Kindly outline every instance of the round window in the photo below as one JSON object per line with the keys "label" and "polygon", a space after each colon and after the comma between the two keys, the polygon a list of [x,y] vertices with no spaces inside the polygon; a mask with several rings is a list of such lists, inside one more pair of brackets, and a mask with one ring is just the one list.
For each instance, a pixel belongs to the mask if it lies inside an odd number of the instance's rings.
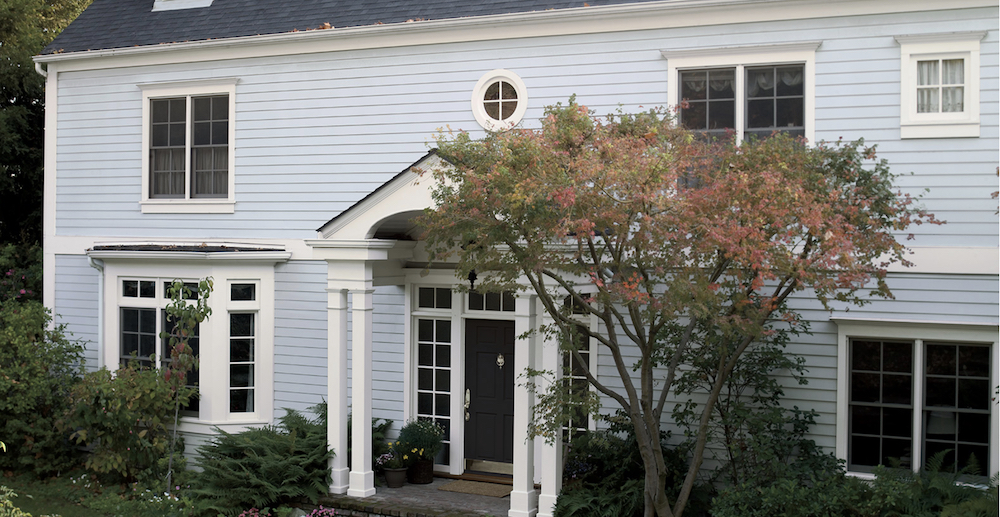
{"label": "round window", "polygon": [[474,115],[479,124],[487,130],[496,131],[509,129],[521,121],[527,106],[527,98],[526,89],[523,82],[516,74],[506,70],[493,70],[482,77],[478,82],[473,92],[472,105]]}

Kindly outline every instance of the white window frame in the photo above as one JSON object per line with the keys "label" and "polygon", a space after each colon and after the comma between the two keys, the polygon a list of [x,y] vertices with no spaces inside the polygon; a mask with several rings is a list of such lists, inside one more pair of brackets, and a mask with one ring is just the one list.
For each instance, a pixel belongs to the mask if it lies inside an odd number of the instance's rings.
{"label": "white window frame", "polygon": [[[901,139],[922,138],[948,138],[979,137],[980,130],[980,43],[986,32],[960,32],[942,34],[894,36],[900,47],[900,135]],[[917,63],[921,61],[963,59],[965,67],[964,74],[964,110],[960,112],[938,113],[917,113]]]}
{"label": "white window frame", "polygon": [[[235,114],[236,86],[238,78],[224,78],[202,81],[159,83],[148,83],[138,85],[142,92],[142,191],[140,205],[142,213],[235,213],[235,133],[236,119]],[[191,198],[191,152],[192,105],[191,96],[227,95],[229,100],[228,147],[228,181],[227,198]],[[155,99],[180,97],[187,98],[185,170],[185,198],[170,199],[150,197],[150,189],[151,101]]]}
{"label": "white window frame", "polygon": [[[224,295],[227,303],[225,320],[227,328],[226,337],[227,370],[226,375],[227,381],[227,402],[233,390],[246,388],[232,386],[229,370],[233,364],[230,357],[231,341],[235,337],[231,335],[231,315],[236,314],[253,314],[253,333],[251,337],[253,342],[253,358],[250,362],[253,368],[254,379],[249,389],[253,393],[252,398],[254,406],[254,411],[236,413],[229,411],[230,416],[256,413],[261,396],[259,385],[262,375],[261,369],[262,364],[260,355],[261,323],[261,283],[259,279],[251,278],[243,279],[231,278],[226,281]],[[254,300],[232,300],[231,293],[233,284],[249,284],[254,285]],[[236,338],[246,338],[246,336],[236,336]]]}
{"label": "white window frame", "polygon": [[[899,341],[910,341],[914,343],[913,384],[912,388],[913,428],[912,464],[914,469],[921,468],[925,460],[923,456],[923,410],[925,401],[924,384],[924,342],[966,343],[985,344],[991,346],[991,379],[995,384],[1000,377],[1000,363],[997,359],[998,329],[997,325],[979,324],[920,322],[896,320],[869,320],[842,318],[832,318],[838,327],[837,404],[835,455],[846,462],[848,458],[850,406],[850,339],[881,339]],[[997,456],[997,430],[1000,426],[1000,413],[996,404],[990,403],[991,436],[989,465],[983,465],[988,477],[996,474],[1000,468]],[[873,474],[860,472],[848,472],[850,474],[865,478],[874,478]]]}
{"label": "white window frame", "polygon": [[[500,69],[495,69],[483,75],[473,89],[471,103],[474,116],[478,123],[485,129],[489,131],[502,131],[510,129],[520,123],[527,109],[528,99],[526,87],[522,79],[516,74],[508,70]],[[497,120],[488,115],[485,108],[484,97],[487,88],[497,81],[503,81],[512,85],[517,93],[517,106],[513,114],[505,120]]]}
{"label": "white window frame", "polygon": [[810,142],[815,142],[815,54],[821,42],[810,41],[782,44],[666,50],[661,51],[661,55],[667,60],[667,105],[677,109],[679,102],[679,79],[681,71],[726,68],[735,68],[736,114],[735,126],[738,141],[742,141],[745,130],[745,108],[746,102],[745,83],[746,67],[770,65],[802,64],[805,84],[804,91],[804,136]]}
{"label": "white window frame", "polygon": [[[273,418],[274,352],[274,299],[274,277],[273,261],[229,261],[225,264],[206,264],[202,261],[182,260],[138,260],[119,256],[99,256],[105,261],[104,292],[113,294],[105,297],[103,348],[100,352],[100,364],[111,370],[118,369],[121,342],[120,307],[158,307],[163,297],[162,283],[177,278],[192,281],[209,276],[214,278],[215,288],[207,301],[213,315],[200,324],[199,378],[200,406],[198,416],[182,416],[180,430],[200,434],[213,434],[212,427],[217,426],[227,431],[238,431],[249,425],[270,424]],[[229,413],[229,311],[238,312],[256,312],[255,405],[253,413]],[[122,297],[122,280],[157,280],[157,299]],[[232,283],[257,283],[257,293],[255,302],[230,302],[230,287]]]}

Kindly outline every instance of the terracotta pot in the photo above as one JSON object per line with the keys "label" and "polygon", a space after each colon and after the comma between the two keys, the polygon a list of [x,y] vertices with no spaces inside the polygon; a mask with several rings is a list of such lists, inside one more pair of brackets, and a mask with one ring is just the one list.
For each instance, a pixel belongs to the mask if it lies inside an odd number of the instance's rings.
{"label": "terracotta pot", "polygon": [[390,488],[397,488],[401,487],[405,484],[407,476],[407,468],[385,468],[384,470],[387,486]]}
{"label": "terracotta pot", "polygon": [[433,461],[421,459],[408,468],[408,481],[413,484],[430,484],[433,480]]}

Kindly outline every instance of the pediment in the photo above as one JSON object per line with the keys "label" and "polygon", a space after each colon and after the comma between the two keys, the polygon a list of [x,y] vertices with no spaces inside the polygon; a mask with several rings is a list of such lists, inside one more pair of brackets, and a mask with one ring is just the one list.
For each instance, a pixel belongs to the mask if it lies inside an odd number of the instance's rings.
{"label": "pediment", "polygon": [[321,239],[334,240],[362,240],[373,239],[416,240],[419,232],[412,220],[427,208],[432,206],[433,202],[431,194],[436,181],[430,171],[450,165],[433,150],[343,212],[333,218],[317,230]]}

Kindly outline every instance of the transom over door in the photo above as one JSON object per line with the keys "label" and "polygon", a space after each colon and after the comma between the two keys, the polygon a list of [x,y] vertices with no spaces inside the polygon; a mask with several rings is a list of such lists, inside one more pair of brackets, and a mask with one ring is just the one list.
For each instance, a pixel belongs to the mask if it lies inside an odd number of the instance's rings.
{"label": "transom over door", "polygon": [[465,451],[466,459],[513,463],[514,381],[514,321],[466,320],[466,384],[467,420],[465,430]]}

